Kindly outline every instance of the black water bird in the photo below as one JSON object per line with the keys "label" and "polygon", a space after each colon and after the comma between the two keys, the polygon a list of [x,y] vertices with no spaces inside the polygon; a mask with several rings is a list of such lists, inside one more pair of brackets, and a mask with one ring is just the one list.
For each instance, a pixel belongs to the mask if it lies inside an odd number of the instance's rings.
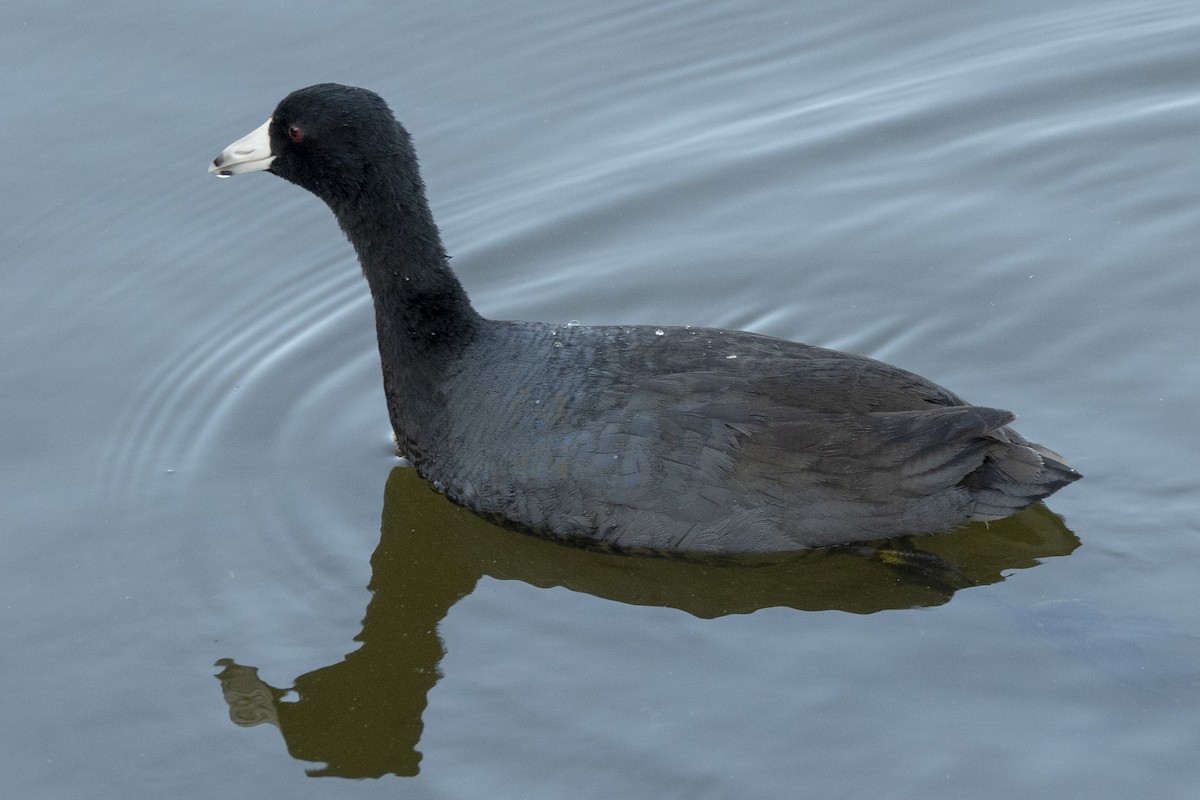
{"label": "black water bird", "polygon": [[687,552],[775,552],[942,530],[1014,514],[1081,476],[1060,456],[1012,431],[1009,411],[975,406],[922,377],[872,359],[746,332],[690,327],[571,326],[487,319],[476,313],[452,270],[430,211],[411,138],[378,94],[358,88],[322,83],[291,93],[264,124],[220,153],[209,171],[222,176],[265,170],[307,189],[326,202],[355,249],[374,300],[378,342],[389,414],[401,450],[436,489],[479,514],[537,532],[621,548]]}

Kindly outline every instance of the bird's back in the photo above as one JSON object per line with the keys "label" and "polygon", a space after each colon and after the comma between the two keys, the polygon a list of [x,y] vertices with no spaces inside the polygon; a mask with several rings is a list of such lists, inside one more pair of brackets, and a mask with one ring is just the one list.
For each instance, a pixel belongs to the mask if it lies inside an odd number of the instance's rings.
{"label": "bird's back", "polygon": [[967,405],[954,394],[914,374],[871,359],[749,333],[699,328],[585,327],[495,322],[446,374],[445,403],[434,440],[447,443],[419,464],[423,474],[457,501],[481,513],[539,531],[626,547],[684,551],[779,551],[953,528],[968,521],[1011,514],[1077,477],[1064,462],[1005,427],[1014,418],[1006,411]]}

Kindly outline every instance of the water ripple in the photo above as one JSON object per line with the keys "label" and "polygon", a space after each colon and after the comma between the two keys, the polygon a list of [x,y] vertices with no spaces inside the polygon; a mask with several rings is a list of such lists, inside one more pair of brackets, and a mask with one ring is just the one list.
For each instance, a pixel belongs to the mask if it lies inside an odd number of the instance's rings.
{"label": "water ripple", "polygon": [[[102,472],[107,494],[146,489],[162,482],[166,476],[197,470],[229,430],[269,440],[282,419],[311,392],[328,392],[327,383],[346,380],[345,372],[323,373],[325,359],[311,359],[311,350],[336,348],[348,317],[368,318],[370,301],[360,275],[342,256],[319,263],[280,286],[256,285],[225,313],[208,314],[204,324],[192,330],[190,338],[144,379],[115,429],[107,466]],[[240,419],[247,407],[258,407],[253,423]],[[361,347],[363,338],[355,337],[354,345]]]}

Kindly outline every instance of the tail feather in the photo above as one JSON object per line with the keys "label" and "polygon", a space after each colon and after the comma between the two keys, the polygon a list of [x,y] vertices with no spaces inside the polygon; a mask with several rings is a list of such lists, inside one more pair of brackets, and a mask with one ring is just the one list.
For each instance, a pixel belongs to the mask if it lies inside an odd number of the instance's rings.
{"label": "tail feather", "polygon": [[1082,476],[1060,455],[1041,445],[1026,441],[1014,432],[1006,429],[1005,443],[986,458],[982,466],[963,483],[974,491],[975,503],[971,518],[979,521],[999,519],[1010,515],[1048,496]]}

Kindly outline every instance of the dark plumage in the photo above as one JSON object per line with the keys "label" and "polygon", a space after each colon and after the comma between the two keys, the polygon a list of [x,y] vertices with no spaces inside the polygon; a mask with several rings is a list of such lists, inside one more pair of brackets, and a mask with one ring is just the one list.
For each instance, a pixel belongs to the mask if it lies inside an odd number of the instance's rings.
{"label": "dark plumage", "polygon": [[329,205],[357,253],[373,297],[388,411],[401,449],[436,489],[476,512],[533,530],[623,547],[678,551],[769,552],[942,530],[1012,514],[1080,477],[1061,457],[1007,428],[1014,416],[1006,411],[974,406],[919,376],[871,359],[745,332],[698,328],[586,327],[484,319],[474,311],[453,272],[431,215],[410,137],[379,96],[363,89],[325,83],[294,92],[282,101],[267,124],[222,152],[210,170],[223,175],[266,169],[313,192]]}

